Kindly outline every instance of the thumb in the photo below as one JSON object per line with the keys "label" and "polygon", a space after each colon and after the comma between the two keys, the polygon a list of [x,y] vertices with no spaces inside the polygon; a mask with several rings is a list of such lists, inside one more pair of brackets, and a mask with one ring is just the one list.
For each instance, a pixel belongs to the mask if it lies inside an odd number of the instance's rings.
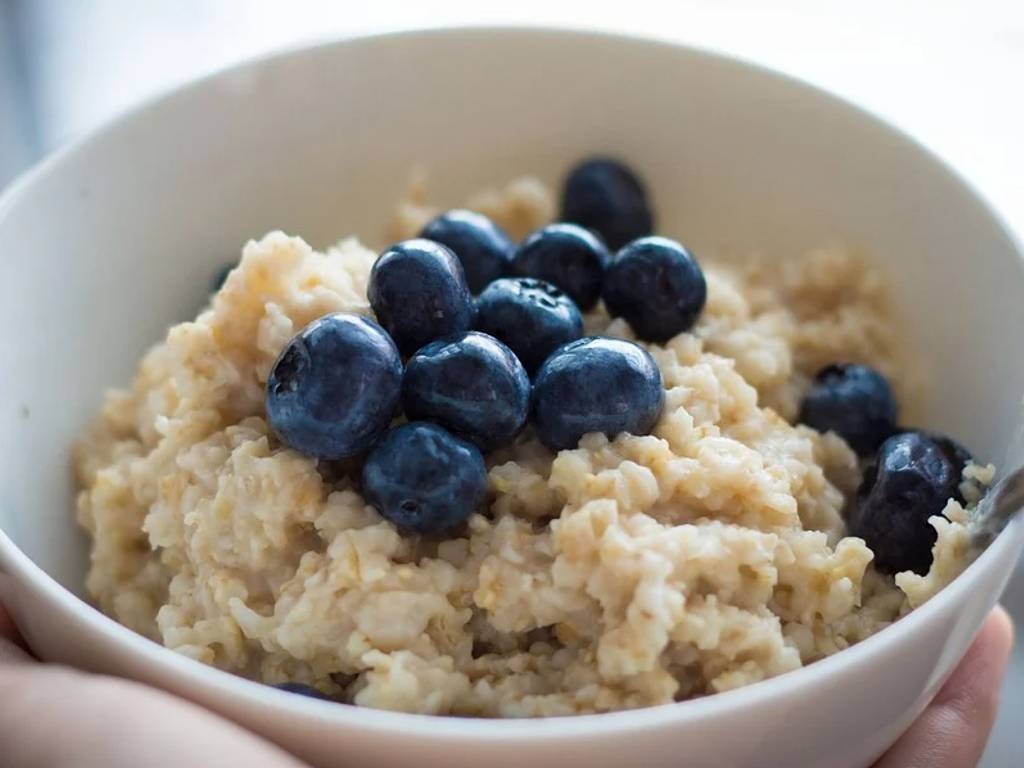
{"label": "thumb", "polygon": [[974,768],[980,759],[996,716],[1000,688],[1013,642],[1013,629],[1010,617],[998,606],[989,616],[973,643],[949,679],[922,715],[874,768]]}

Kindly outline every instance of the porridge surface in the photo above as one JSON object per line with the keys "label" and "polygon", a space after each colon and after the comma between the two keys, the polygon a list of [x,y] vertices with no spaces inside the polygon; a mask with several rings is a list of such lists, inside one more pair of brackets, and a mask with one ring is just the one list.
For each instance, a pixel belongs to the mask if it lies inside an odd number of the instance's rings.
{"label": "porridge surface", "polygon": [[[299,239],[276,232],[246,245],[241,263],[197,320],[177,325],[145,356],[132,387],[110,392],[95,427],[77,446],[78,518],[93,536],[87,587],[105,613],[188,657],[264,682],[307,682],[335,698],[367,706],[426,713],[495,716],[560,715],[654,705],[735,688],[800,667],[862,640],[923,602],[957,575],[969,561],[965,510],[953,499],[932,523],[939,533],[929,574],[880,575],[863,540],[845,536],[841,512],[861,478],[857,459],[841,438],[788,423],[813,371],[836,360],[869,363],[887,375],[904,401],[915,388],[888,331],[892,324],[882,282],[854,252],[829,247],[778,263],[702,260],[708,284],[708,303],[696,327],[663,345],[644,344],[660,366],[667,397],[663,415],[650,436],[586,436],[578,449],[552,454],[529,433],[488,457],[489,504],[459,535],[443,541],[405,537],[363,502],[348,463],[320,463],[282,446],[263,420],[264,383],[281,348],[309,321],[333,311],[370,315],[365,288],[376,254],[351,238],[320,254]],[[538,181],[523,179],[469,201],[517,237],[553,218],[552,196]],[[417,187],[397,211],[394,236],[410,237],[433,212]],[[585,317],[586,332],[634,338],[628,326],[597,309]],[[991,478],[992,468],[968,464],[962,489],[970,501]]]}

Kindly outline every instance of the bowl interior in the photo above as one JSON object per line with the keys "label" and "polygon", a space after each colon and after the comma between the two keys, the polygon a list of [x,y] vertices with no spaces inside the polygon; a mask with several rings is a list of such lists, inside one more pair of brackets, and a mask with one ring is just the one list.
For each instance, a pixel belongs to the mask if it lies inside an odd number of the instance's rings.
{"label": "bowl interior", "polygon": [[1006,466],[1020,464],[1024,356],[1016,349],[1024,318],[1024,270],[1015,245],[995,218],[964,184],[920,147],[860,111],[797,82],[749,66],[679,47],[592,34],[514,30],[455,30],[348,41],[260,61],[202,81],[142,108],[46,163],[0,201],[0,333],[5,357],[0,387],[0,525],[37,564],[80,595],[87,548],[72,519],[71,443],[93,417],[105,387],[128,382],[141,353],[173,322],[191,317],[205,299],[212,272],[234,259],[244,241],[279,227],[321,246],[353,232],[376,244],[414,165],[426,168],[437,200],[454,204],[470,192],[529,172],[555,184],[569,163],[588,152],[609,152],[630,160],[648,181],[664,233],[683,240],[699,255],[726,246],[760,251],[781,260],[808,247],[838,241],[864,248],[882,265],[900,301],[905,323],[894,330],[917,350],[930,386],[916,410],[929,425],[958,436],[980,456]]}

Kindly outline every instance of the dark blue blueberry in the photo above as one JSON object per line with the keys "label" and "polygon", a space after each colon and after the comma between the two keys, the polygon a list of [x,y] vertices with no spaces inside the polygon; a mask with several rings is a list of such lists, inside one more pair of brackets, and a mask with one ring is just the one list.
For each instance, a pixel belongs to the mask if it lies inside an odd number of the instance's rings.
{"label": "dark blue blueberry", "polygon": [[[971,453],[959,442],[943,434],[931,431],[900,428],[899,432],[917,432],[932,440],[942,450],[953,467],[959,482],[962,478],[963,471],[967,464],[973,460]],[[958,486],[954,496],[963,505],[965,500]]]}
{"label": "dark blue blueberry", "polygon": [[575,447],[583,435],[592,432],[602,432],[611,439],[621,433],[646,435],[657,422],[664,404],[664,393],[660,371],[650,354],[637,344],[622,339],[589,337],[568,343],[554,352],[541,367],[536,376],[533,399],[535,425],[542,443],[555,450]]}
{"label": "dark blue blueberry", "polygon": [[275,363],[266,385],[266,409],[269,423],[284,443],[305,454],[323,459],[338,459],[358,454],[369,448],[389,425],[399,403],[402,373],[400,355],[391,339],[376,322],[355,315],[333,314],[314,320],[287,344]]}
{"label": "dark blue blueberry", "polygon": [[552,351],[563,344],[581,338],[583,325],[579,310],[572,300],[558,288],[544,281],[531,278],[502,278],[491,283],[478,297],[476,329],[493,336],[508,346],[522,363],[528,374],[532,376]]}
{"label": "dark blue blueberry", "polygon": [[959,478],[968,463],[972,462],[973,458],[969,451],[960,443],[944,435],[932,432],[927,434],[943,451],[954,467]]}
{"label": "dark blue blueberry", "polygon": [[961,476],[963,471],[967,464],[973,460],[971,453],[961,444],[957,441],[943,434],[931,431],[923,433],[940,447],[954,467],[958,478]]}
{"label": "dark blue blueberry", "polygon": [[605,273],[603,295],[606,307],[612,315],[625,318],[638,336],[646,340],[663,342],[692,327],[702,312],[707,296],[706,281],[700,266],[683,246],[672,240],[660,237],[647,237],[634,241],[620,250]]}
{"label": "dark blue blueberry", "polygon": [[493,280],[509,274],[514,246],[508,235],[484,215],[472,211],[459,209],[441,214],[426,225],[419,236],[445,245],[454,252],[462,263],[470,290],[475,294],[480,292]]}
{"label": "dark blue blueberry", "polygon": [[470,332],[429,344],[419,350],[407,363],[402,388],[402,401],[407,418],[433,421],[487,451],[510,442],[521,431],[529,415],[530,383],[526,372],[515,354],[501,342],[485,333]]}
{"label": "dark blue blueberry", "polygon": [[600,298],[603,274],[610,260],[609,252],[603,242],[591,232],[575,224],[557,223],[545,227],[531,234],[521,244],[514,255],[514,268],[518,274],[541,279],[557,286],[571,297],[583,311],[593,307]]}
{"label": "dark blue blueberry", "polygon": [[362,471],[363,492],[366,499],[385,518],[401,529],[418,534],[442,534],[465,521],[482,502],[486,491],[487,476],[483,457],[474,445],[453,435],[437,425],[425,422],[411,422],[389,431],[368,456]]}
{"label": "dark blue blueberry", "polygon": [[801,402],[798,421],[822,432],[832,431],[841,436],[859,456],[867,456],[873,453],[881,443],[896,432],[897,405],[889,383],[880,373],[867,366],[852,364],[833,364],[819,371]]}
{"label": "dark blue blueberry", "polygon": [[646,190],[635,174],[623,164],[610,158],[596,157],[584,161],[571,170],[564,184],[561,205],[561,220],[578,224],[599,233],[610,248],[617,249],[635,239],[651,234],[654,229],[653,215],[647,201]]}
{"label": "dark blue blueberry", "polygon": [[921,574],[927,573],[932,561],[931,549],[937,538],[936,530],[928,523],[929,517],[940,514],[948,500],[955,496],[960,477],[943,448],[923,433],[912,432],[895,435],[882,442],[875,462],[867,469],[848,521],[850,534],[864,539],[875,555],[874,563],[879,572],[894,573],[909,570]]}
{"label": "dark blue blueberry", "polygon": [[216,271],[211,281],[211,291],[215,293],[222,288],[228,276],[234,269],[237,265],[237,263],[232,263],[223,266]]}
{"label": "dark blue blueberry", "polygon": [[330,700],[328,697],[312,686],[300,683],[290,682],[273,686],[279,690],[308,697],[323,700]]}
{"label": "dark blue blueberry", "polygon": [[415,239],[398,243],[387,250],[378,258],[372,269],[367,291],[369,301],[379,321],[392,337],[403,355],[408,356],[430,341],[467,330],[472,326],[474,311],[473,301],[460,262],[448,247],[429,240]]}

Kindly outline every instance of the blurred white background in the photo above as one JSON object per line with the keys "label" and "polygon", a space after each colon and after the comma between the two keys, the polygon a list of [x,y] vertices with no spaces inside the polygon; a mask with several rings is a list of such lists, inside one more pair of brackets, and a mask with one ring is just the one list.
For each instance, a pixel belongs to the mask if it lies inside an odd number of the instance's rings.
{"label": "blurred white background", "polygon": [[[586,0],[521,0],[508,4],[451,0],[377,0],[371,3],[348,0],[167,0],[141,3],[130,0],[0,0],[0,188],[36,159],[149,96],[231,63],[275,49],[342,36],[403,27],[488,23],[573,25],[657,35],[727,52],[782,70],[841,94],[896,123],[941,154],[985,192],[1019,232],[1024,231],[1024,116],[1024,4],[1016,0],[773,0],[634,0],[612,4]],[[983,763],[986,768],[1017,766],[1024,762],[1024,650],[1019,643],[995,735]],[[1019,570],[1006,599],[1020,627],[1024,622],[1024,571]]]}

